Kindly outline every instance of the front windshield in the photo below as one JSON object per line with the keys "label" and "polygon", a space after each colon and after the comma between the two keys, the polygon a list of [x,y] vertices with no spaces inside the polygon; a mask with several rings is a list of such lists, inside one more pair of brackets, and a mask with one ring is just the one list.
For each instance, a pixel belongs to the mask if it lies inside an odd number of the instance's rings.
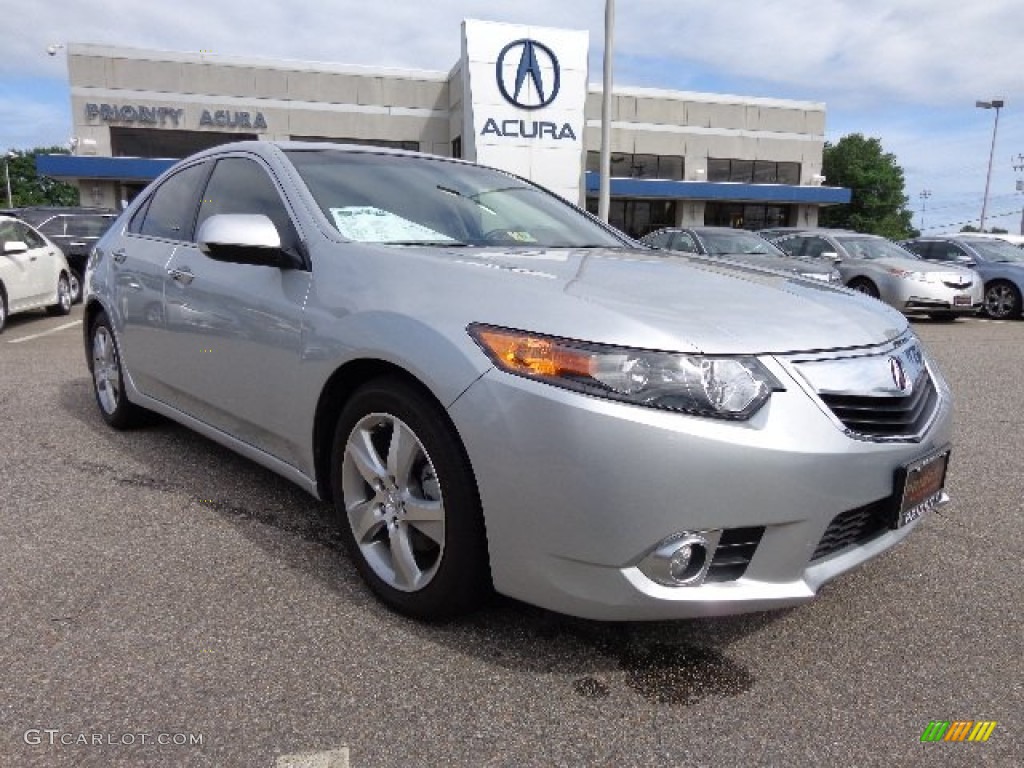
{"label": "front windshield", "polygon": [[979,238],[968,241],[971,247],[989,261],[1019,263],[1024,262],[1024,251],[1008,242],[994,239],[990,240],[983,240]]}
{"label": "front windshield", "polygon": [[919,260],[919,256],[882,237],[835,237],[839,241],[852,259],[865,259],[898,258]]}
{"label": "front windshield", "polygon": [[333,149],[287,150],[287,154],[329,222],[348,240],[399,245],[537,247],[623,247],[628,243],[559,198],[513,176],[494,170],[472,165],[424,157],[341,151]]}
{"label": "front windshield", "polygon": [[762,254],[778,256],[785,256],[786,254],[760,236],[753,233],[741,230],[717,232],[700,231],[698,234],[708,254],[713,255],[744,254]]}

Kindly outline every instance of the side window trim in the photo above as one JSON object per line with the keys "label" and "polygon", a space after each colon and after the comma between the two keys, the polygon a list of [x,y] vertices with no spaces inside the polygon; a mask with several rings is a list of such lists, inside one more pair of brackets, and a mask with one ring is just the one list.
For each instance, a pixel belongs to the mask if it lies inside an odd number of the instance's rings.
{"label": "side window trim", "polygon": [[[197,225],[202,209],[202,202],[206,199],[210,184],[219,164],[227,160],[242,160],[250,162],[263,172],[277,196],[277,200],[290,226],[290,233],[279,233],[282,237],[282,245],[287,249],[298,248],[298,254],[309,268],[308,258],[302,244],[304,239],[295,214],[294,207],[276,173],[257,155],[242,151],[237,151],[214,158],[202,183],[202,189],[193,219],[192,243],[195,243]],[[295,242],[290,244],[284,242],[288,234],[294,236]]]}
{"label": "side window trim", "polygon": [[[177,169],[161,181],[159,186],[152,191],[137,212],[133,216],[129,224],[131,234],[140,237],[168,242],[181,243],[193,243],[195,225],[201,200],[214,165],[208,157],[197,162],[189,164]],[[196,191],[190,212],[183,221],[183,227],[179,237],[170,237],[148,233],[141,231],[148,216],[153,201],[161,189],[173,178],[198,167],[202,170],[196,185]],[[134,226],[139,215],[138,226]]]}

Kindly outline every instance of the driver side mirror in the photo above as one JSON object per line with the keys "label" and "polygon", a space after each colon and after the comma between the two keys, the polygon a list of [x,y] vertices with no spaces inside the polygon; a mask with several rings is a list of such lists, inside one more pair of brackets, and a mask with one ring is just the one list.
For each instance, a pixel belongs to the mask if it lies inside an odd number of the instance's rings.
{"label": "driver side mirror", "polygon": [[24,241],[14,240],[10,240],[3,243],[3,253],[9,255],[27,252],[29,250],[27,245]]}
{"label": "driver side mirror", "polygon": [[197,235],[198,248],[210,258],[224,262],[289,269],[302,269],[300,259],[283,249],[279,233],[270,218],[263,214],[215,214],[204,221]]}
{"label": "driver side mirror", "polygon": [[827,259],[831,260],[833,263],[837,264],[841,262],[841,258],[837,252],[833,251],[825,251],[820,254],[820,258]]}

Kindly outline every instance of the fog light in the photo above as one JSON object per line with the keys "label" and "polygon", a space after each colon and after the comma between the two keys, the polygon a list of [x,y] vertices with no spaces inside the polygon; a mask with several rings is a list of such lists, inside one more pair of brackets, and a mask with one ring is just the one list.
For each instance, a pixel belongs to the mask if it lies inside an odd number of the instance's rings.
{"label": "fog light", "polygon": [[713,530],[712,532],[685,532],[677,534],[665,540],[639,564],[640,570],[649,578],[661,584],[674,587],[691,586],[698,586],[703,580],[710,562],[710,555],[722,532]]}

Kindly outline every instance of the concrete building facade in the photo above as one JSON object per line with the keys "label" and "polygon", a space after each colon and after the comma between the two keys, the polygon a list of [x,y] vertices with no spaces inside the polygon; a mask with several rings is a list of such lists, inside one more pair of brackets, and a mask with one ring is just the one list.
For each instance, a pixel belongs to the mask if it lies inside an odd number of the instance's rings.
{"label": "concrete building facade", "polygon": [[[239,139],[306,140],[380,145],[478,161],[527,177],[596,212],[599,182],[601,87],[587,84],[588,32],[467,20],[462,24],[461,57],[448,71],[404,70],[230,57],[208,52],[167,52],[81,44],[67,46],[73,128],[72,155],[40,157],[39,172],[77,183],[83,204],[119,208],[173,161],[210,146]],[[714,224],[752,228],[785,225],[814,226],[820,206],[848,202],[849,190],[822,186],[821,167],[826,113],[822,103],[640,88],[616,88],[613,94],[611,136],[611,223],[635,236],[665,225]]]}

